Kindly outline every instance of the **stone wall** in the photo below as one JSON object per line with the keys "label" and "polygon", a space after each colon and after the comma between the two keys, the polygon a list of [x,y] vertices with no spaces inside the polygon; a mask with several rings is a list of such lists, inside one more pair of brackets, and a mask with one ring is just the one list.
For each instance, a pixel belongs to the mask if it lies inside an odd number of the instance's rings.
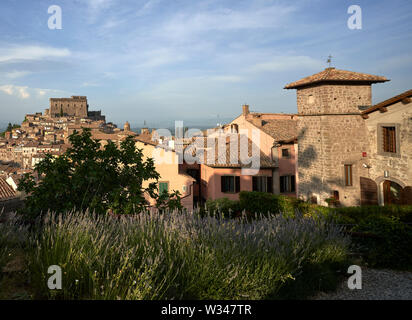
{"label": "stone wall", "polygon": [[358,106],[371,106],[371,85],[316,85],[303,88],[297,90],[297,102],[299,114],[330,114],[355,113],[359,114]]}
{"label": "stone wall", "polygon": [[[359,181],[361,175],[365,174],[363,164],[363,152],[369,151],[366,127],[364,120],[360,115],[359,106],[371,105],[371,91],[368,85],[320,85],[298,89],[297,96],[299,116],[298,121],[298,137],[299,149],[298,153],[299,165],[298,169],[299,181],[299,196],[308,200],[315,196],[319,204],[326,205],[325,199],[330,198],[334,191],[338,191],[341,204],[348,206],[360,204],[360,188]],[[352,165],[352,186],[345,186],[344,171],[344,165]]]}
{"label": "stone wall", "polygon": [[87,98],[82,96],[73,96],[70,98],[50,98],[50,104],[49,115],[52,117],[60,117],[62,112],[64,116],[74,116],[82,118],[87,118],[88,114]]}
{"label": "stone wall", "polygon": [[[377,183],[379,192],[378,194],[379,202],[383,204],[382,184],[384,180],[390,180],[396,182],[404,188],[407,186],[412,186],[412,102],[406,103],[399,102],[387,107],[387,112],[381,113],[379,110],[369,114],[369,118],[365,122],[367,127],[368,139],[370,146],[370,151],[368,158],[370,167],[369,172],[369,177]],[[378,131],[381,125],[396,125],[399,130],[399,144],[397,145],[398,153],[392,155],[381,152],[379,145],[383,143]],[[384,173],[386,170],[389,176],[385,178]]]}

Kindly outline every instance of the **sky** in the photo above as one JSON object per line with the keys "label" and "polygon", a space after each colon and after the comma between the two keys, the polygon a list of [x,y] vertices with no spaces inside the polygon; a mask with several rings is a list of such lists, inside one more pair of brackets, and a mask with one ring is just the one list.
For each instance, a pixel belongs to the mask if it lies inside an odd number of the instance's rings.
{"label": "sky", "polygon": [[[42,112],[47,108],[51,97],[87,96],[90,110],[102,110],[108,120],[121,125],[128,120],[134,128],[142,126],[145,120],[149,127],[166,127],[181,119],[193,124],[216,122],[234,118],[240,114],[242,104],[249,104],[252,112],[296,113],[296,91],[283,89],[286,84],[321,71],[328,66],[327,57],[332,54],[332,66],[341,69],[386,76],[391,82],[373,85],[373,103],[377,103],[412,88],[412,0],[294,0],[56,0],[0,0],[0,125],[9,122],[21,123],[27,113]],[[348,8],[356,3],[362,10],[362,29],[350,29],[347,24],[349,17]],[[49,29],[48,20],[52,16],[47,9],[53,5],[59,5],[62,15],[62,29]]]}

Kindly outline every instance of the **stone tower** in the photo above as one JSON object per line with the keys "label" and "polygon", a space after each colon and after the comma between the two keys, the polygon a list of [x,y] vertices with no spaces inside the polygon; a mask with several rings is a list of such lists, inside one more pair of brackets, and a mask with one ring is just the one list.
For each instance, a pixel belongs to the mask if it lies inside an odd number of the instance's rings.
{"label": "stone tower", "polygon": [[65,116],[81,118],[88,118],[88,105],[86,96],[73,96],[70,98],[50,98],[50,108],[48,112],[48,115],[53,118],[58,117]]}
{"label": "stone tower", "polygon": [[342,205],[359,205],[360,191],[359,176],[364,174],[362,164],[363,159],[368,153],[367,129],[361,114],[362,107],[371,106],[371,84],[376,83],[390,81],[383,77],[332,68],[328,68],[321,72],[289,84],[284,89],[297,89],[298,125],[298,173],[299,177],[298,196],[306,200],[310,200],[326,206],[326,199],[333,198],[339,200]]}
{"label": "stone tower", "polygon": [[131,131],[129,122],[127,120],[126,123],[124,125],[124,131],[127,132]]}

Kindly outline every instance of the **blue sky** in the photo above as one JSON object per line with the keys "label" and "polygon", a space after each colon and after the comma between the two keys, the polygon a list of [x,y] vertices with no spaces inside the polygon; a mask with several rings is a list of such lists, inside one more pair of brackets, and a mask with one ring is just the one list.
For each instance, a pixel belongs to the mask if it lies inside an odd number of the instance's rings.
{"label": "blue sky", "polygon": [[[1,0],[0,6],[0,122],[22,122],[25,114],[43,110],[48,107],[49,97],[68,97],[72,95],[88,95],[90,109],[101,109],[109,121],[121,124],[128,120],[134,126],[141,126],[145,119],[150,126],[166,126],[177,120],[189,120],[199,123],[202,119],[233,118],[240,114],[242,103],[248,103],[253,111],[270,112],[296,112],[296,96],[294,90],[283,90],[284,85],[324,69],[329,53],[333,56],[333,64],[336,68],[387,76],[392,82],[374,85],[373,99],[375,103],[412,88],[412,1],[408,0],[328,0],[298,0],[294,1],[256,0],[90,0]],[[361,30],[350,30],[347,26],[348,6],[358,4],[362,9],[363,26]],[[47,23],[50,16],[47,11],[50,5],[58,5],[62,8],[63,30],[50,30]]]}

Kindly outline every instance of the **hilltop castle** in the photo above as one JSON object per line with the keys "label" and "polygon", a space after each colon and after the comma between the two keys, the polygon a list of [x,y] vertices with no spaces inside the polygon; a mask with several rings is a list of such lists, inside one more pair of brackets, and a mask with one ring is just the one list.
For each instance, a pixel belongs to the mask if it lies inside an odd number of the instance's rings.
{"label": "hilltop castle", "polygon": [[101,111],[89,111],[88,109],[89,107],[86,96],[73,96],[70,98],[50,98],[50,108],[45,110],[45,116],[48,116],[52,118],[66,117],[87,118],[96,121],[105,120],[105,116],[101,116]]}

